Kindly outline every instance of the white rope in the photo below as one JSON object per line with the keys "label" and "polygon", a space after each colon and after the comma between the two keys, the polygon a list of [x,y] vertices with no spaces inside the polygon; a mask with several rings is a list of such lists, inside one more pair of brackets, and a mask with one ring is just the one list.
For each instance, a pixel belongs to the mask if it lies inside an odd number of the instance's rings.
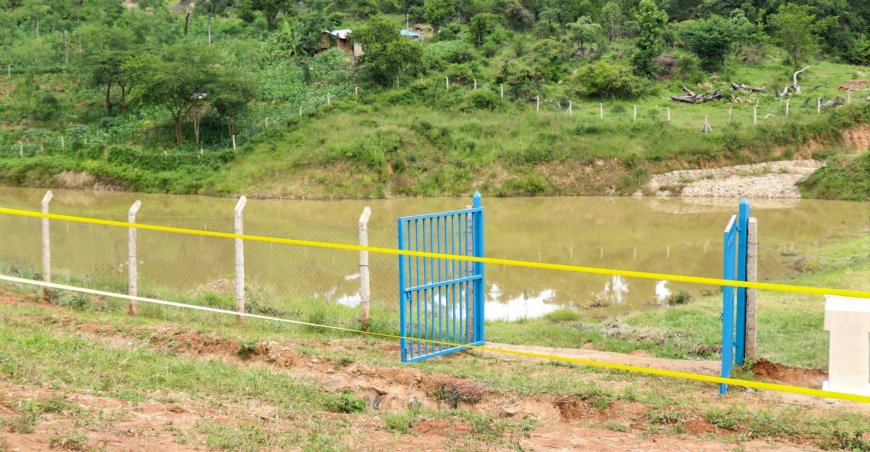
{"label": "white rope", "polygon": [[342,331],[356,331],[351,329],[274,317],[215,308],[210,307],[186,304],[146,297],[128,295],[55,283],[51,283],[4,275],[0,274],[0,281],[5,281],[13,283],[24,284],[59,290],[65,290],[87,294],[136,301],[180,308],[184,308],[234,316],[239,316],[257,319],[288,323],[298,325],[317,327]]}

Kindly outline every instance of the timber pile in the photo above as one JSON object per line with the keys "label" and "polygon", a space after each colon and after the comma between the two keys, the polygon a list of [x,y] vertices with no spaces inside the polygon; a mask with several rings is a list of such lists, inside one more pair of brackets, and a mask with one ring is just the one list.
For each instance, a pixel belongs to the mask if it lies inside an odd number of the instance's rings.
{"label": "timber pile", "polygon": [[671,99],[678,102],[688,103],[692,104],[699,103],[720,99],[723,97],[718,89],[707,93],[696,93],[683,85],[682,90],[687,94],[680,96],[670,96]]}
{"label": "timber pile", "polygon": [[845,105],[845,100],[841,97],[838,96],[834,98],[820,104],[819,109],[823,110],[834,107]]}
{"label": "timber pile", "polygon": [[766,92],[766,88],[758,88],[749,86],[744,83],[733,83],[732,81],[731,86],[734,91],[744,91],[752,93],[757,93]]}

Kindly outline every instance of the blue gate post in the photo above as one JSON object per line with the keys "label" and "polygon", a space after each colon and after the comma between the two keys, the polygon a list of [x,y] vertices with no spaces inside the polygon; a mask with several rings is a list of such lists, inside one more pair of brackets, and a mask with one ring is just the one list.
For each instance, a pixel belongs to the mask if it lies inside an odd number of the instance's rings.
{"label": "blue gate post", "polygon": [[[485,340],[485,326],[484,304],[485,293],[484,282],[484,264],[481,262],[474,262],[474,275],[480,277],[474,283],[475,322],[474,329],[474,342],[482,344]],[[481,195],[478,191],[474,193],[472,205],[472,209],[482,209],[473,213],[473,253],[475,257],[484,257],[484,226]]]}
{"label": "blue gate post", "polygon": [[[400,255],[398,268],[399,290],[400,314],[400,330],[401,358],[402,362],[407,361],[407,340],[408,334],[406,316],[406,309],[404,305],[408,299],[404,290],[405,284],[405,259]],[[404,236],[405,238],[405,227],[402,221],[398,221],[398,249],[405,249]]]}
{"label": "blue gate post", "polygon": [[[731,376],[731,372],[734,361],[734,347],[735,293],[734,286],[723,286],[722,333],[722,354],[721,376],[727,378]],[[724,232],[723,255],[723,279],[732,281],[735,277],[735,250],[737,239],[737,234],[736,216],[732,216]],[[727,389],[727,384],[720,384],[720,394],[725,396]]]}
{"label": "blue gate post", "polygon": [[[742,281],[746,281],[746,269],[748,238],[748,227],[750,204],[744,197],[739,204],[738,221],[737,227],[739,240],[738,248],[737,267],[737,280]],[[745,356],[745,338],[746,316],[746,288],[740,286],[737,290],[736,346],[735,356],[737,365],[743,365]]]}

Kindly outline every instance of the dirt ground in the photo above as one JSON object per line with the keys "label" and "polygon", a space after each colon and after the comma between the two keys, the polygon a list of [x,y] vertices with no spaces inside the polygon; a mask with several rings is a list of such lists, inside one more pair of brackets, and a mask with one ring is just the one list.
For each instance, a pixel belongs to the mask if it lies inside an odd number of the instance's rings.
{"label": "dirt ground", "polygon": [[[711,451],[732,450],[738,445],[726,439],[732,434],[698,416],[686,420],[682,435],[651,430],[642,422],[650,407],[641,403],[618,400],[603,409],[579,397],[564,395],[525,396],[496,392],[475,381],[444,374],[428,372],[412,366],[382,366],[360,361],[344,365],[316,355],[299,353],[293,345],[264,340],[254,345],[247,356],[239,356],[240,342],[175,324],[137,326],[129,332],[109,324],[79,319],[58,307],[27,303],[46,311],[42,322],[58,332],[72,333],[124,349],[139,347],[201,360],[217,360],[237,366],[262,366],[316,383],[324,392],[351,392],[365,401],[369,410],[354,417],[352,439],[339,447],[355,450],[454,450],[456,437],[472,431],[472,426],[459,420],[425,419],[413,426],[407,435],[387,431],[381,418],[384,412],[402,412],[414,403],[438,410],[446,401],[432,395],[447,388],[458,395],[456,406],[498,418],[537,419],[531,431],[505,439],[516,450],[596,450]],[[111,450],[200,450],[197,442],[189,443],[181,433],[204,421],[232,425],[246,420],[269,425],[273,429],[290,432],[305,428],[278,414],[278,408],[260,404],[214,405],[179,394],[172,394],[173,403],[161,403],[162,395],[156,393],[152,401],[136,404],[119,399],[42,387],[24,386],[0,380],[0,417],[13,416],[22,400],[61,397],[90,413],[99,412],[101,421],[82,419],[82,409],[48,413],[31,433],[2,432],[0,445],[13,452],[66,447],[56,432],[83,429],[87,434],[87,448]],[[716,374],[716,362],[668,360],[640,354],[626,355],[581,349],[558,349],[491,344],[500,347],[709,374]],[[798,383],[825,377],[816,371],[806,372],[762,361],[760,376],[771,381]],[[360,350],[374,347],[386,353],[399,353],[397,344],[351,339],[323,340],[316,348],[327,350]],[[776,395],[763,396],[735,389],[729,403],[746,403],[761,407],[784,402]],[[754,440],[739,443],[744,449],[813,450],[809,442],[784,443]],[[531,358],[511,358],[501,354],[474,352],[491,358],[495,371],[512,368],[510,363]],[[813,399],[796,401],[820,411],[835,409],[837,405]],[[469,450],[492,449],[488,444],[471,438],[462,443]],[[628,426],[625,432],[600,427],[608,422]],[[23,303],[10,297],[0,297],[0,303]],[[851,407],[869,415],[867,407]],[[711,403],[723,403],[710,394]],[[326,417],[340,414],[322,413]]]}

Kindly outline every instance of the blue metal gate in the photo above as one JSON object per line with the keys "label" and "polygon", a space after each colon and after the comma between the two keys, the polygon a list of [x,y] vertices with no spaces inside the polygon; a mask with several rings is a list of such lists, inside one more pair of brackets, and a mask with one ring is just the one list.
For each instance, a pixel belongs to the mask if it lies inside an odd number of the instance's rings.
{"label": "blue metal gate", "polygon": [[[723,286],[722,328],[722,355],[721,377],[730,377],[733,364],[743,365],[745,356],[746,291],[746,288],[736,288],[729,286]],[[746,281],[746,259],[748,240],[749,202],[744,199],[740,202],[738,215],[732,216],[724,232],[723,249],[723,279]],[[720,394],[724,395],[727,390],[727,384],[720,384]]]}
{"label": "blue metal gate", "polygon": [[[484,263],[399,255],[399,287],[401,347],[402,362],[413,362],[465,349],[467,345],[482,345],[484,341]],[[484,255],[483,211],[480,193],[475,193],[471,208],[461,210],[398,218],[398,249],[405,250],[480,257]]]}

